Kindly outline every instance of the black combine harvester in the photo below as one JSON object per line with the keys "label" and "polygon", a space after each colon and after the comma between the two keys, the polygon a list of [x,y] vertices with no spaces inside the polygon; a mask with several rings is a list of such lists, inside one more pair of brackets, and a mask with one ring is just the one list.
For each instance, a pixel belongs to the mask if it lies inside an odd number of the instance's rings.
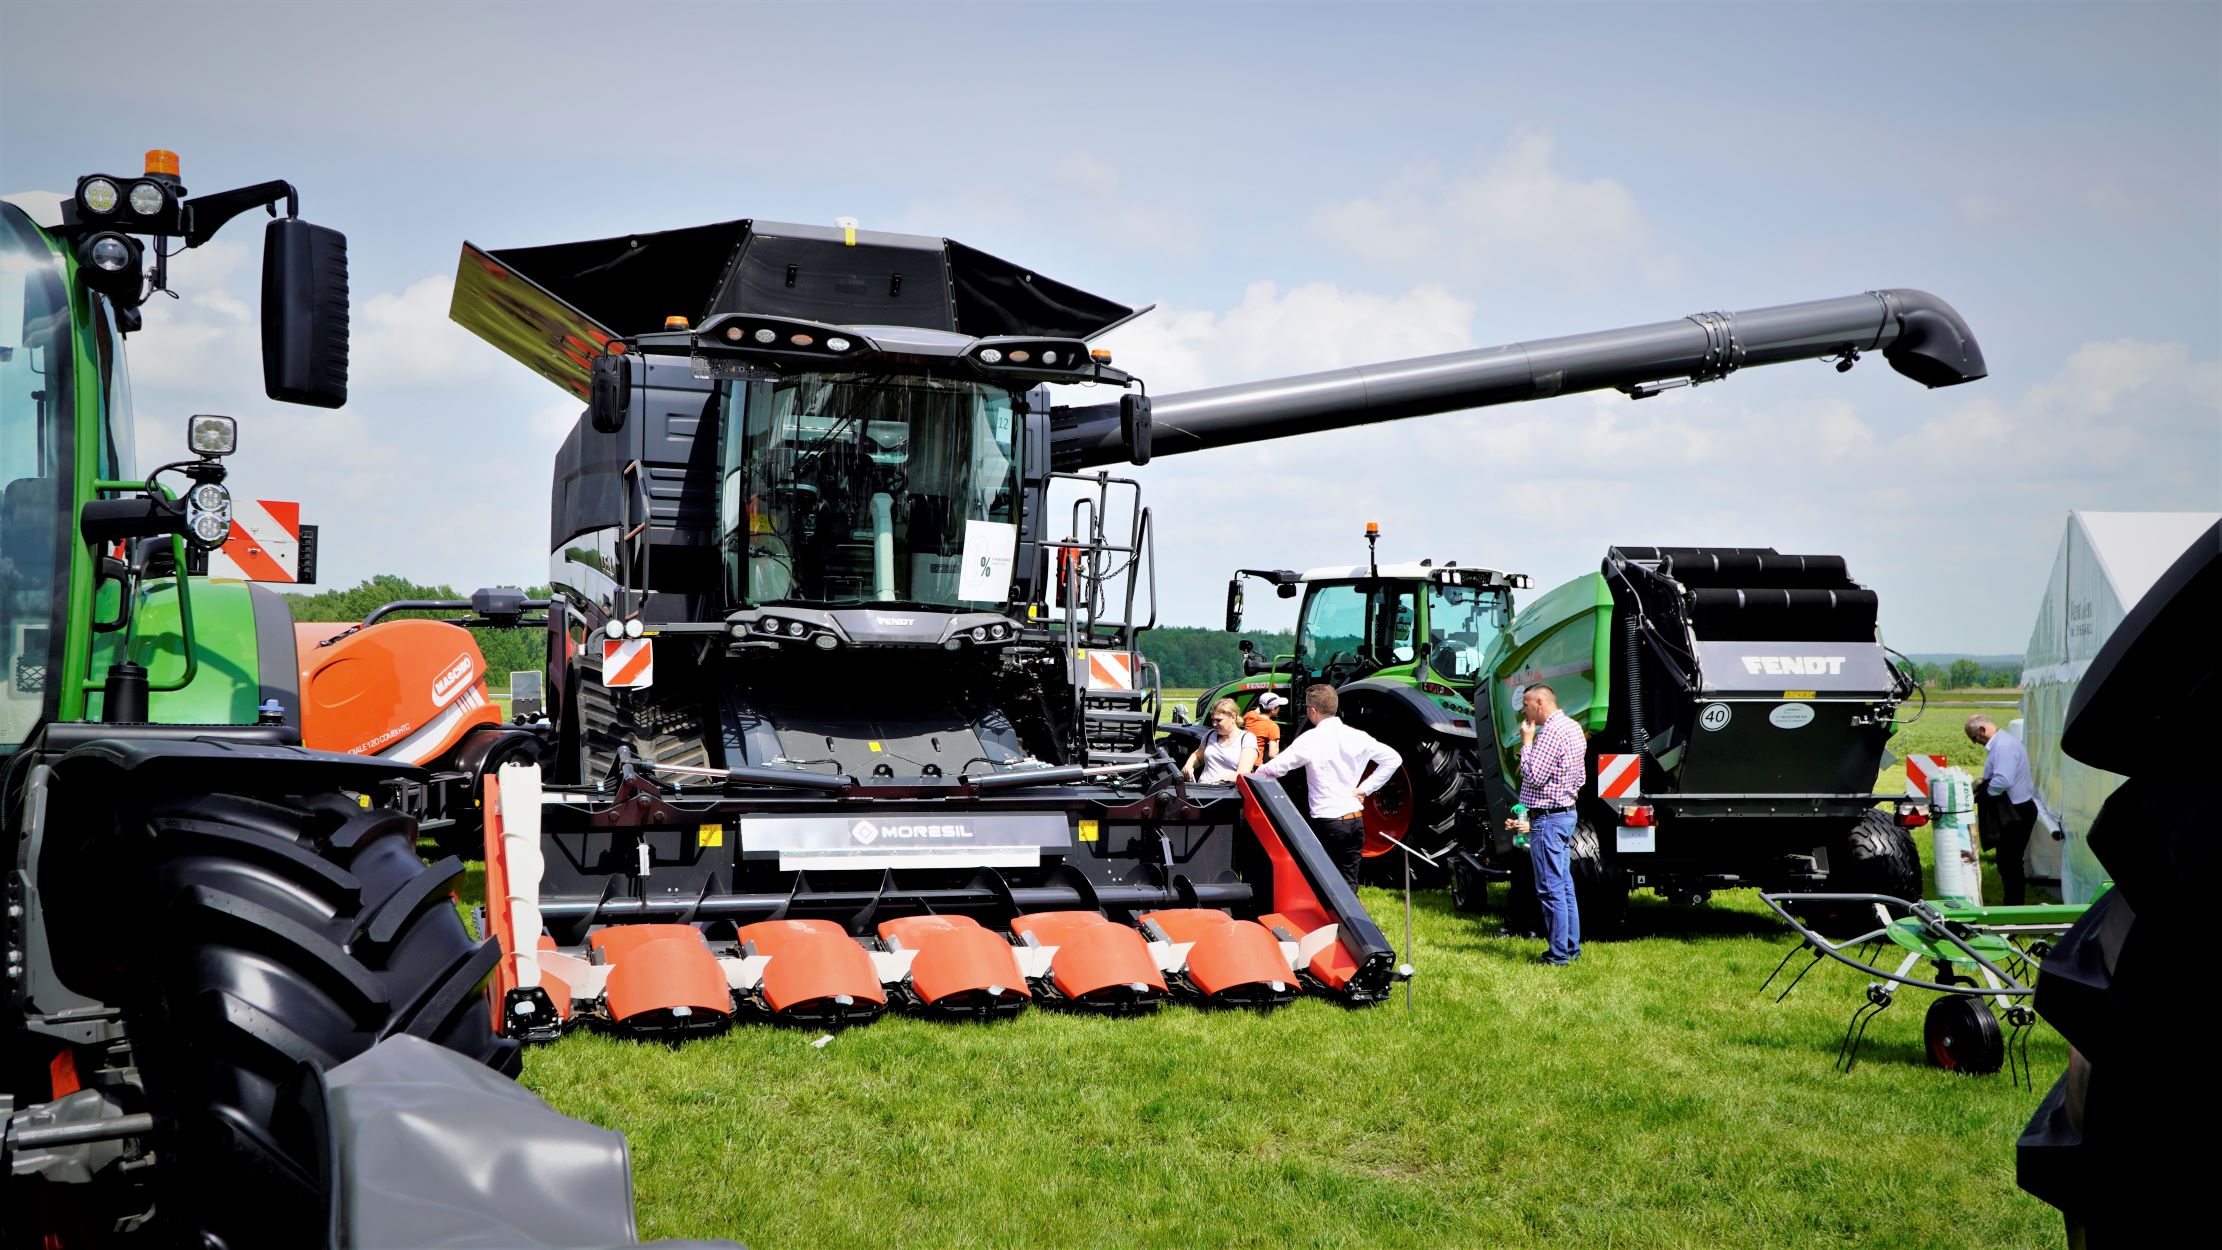
{"label": "black combine harvester", "polygon": [[[1151,516],[1134,481],[1102,467],[1177,452],[1608,387],[1639,396],[1756,365],[1881,351],[1898,371],[1933,387],[1982,377],[1981,355],[1959,317],[1933,296],[1900,289],[1150,399],[1090,341],[1139,313],[943,238],[747,221],[498,253],[464,246],[452,316],[589,405],[558,453],[552,495],[547,752],[539,765],[505,766],[485,797],[490,923],[509,953],[498,974],[499,1017],[513,1037],[546,1038],[583,1021],[639,1032],[706,1030],[747,1012],[817,1025],[862,1022],[892,1005],[984,1017],[1046,1000],[1124,1012],[1173,996],[1270,1006],[1306,988],[1352,1004],[1379,1001],[1406,968],[1332,868],[1289,795],[1278,787],[1188,785],[1153,744],[1159,692],[1141,640],[1155,618]],[[1052,386],[1116,387],[1116,402],[1061,407]]]}

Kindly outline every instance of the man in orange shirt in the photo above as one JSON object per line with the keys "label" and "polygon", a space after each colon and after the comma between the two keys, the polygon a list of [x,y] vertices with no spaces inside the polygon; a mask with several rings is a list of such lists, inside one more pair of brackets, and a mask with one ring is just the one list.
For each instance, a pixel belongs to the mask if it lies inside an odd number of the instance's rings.
{"label": "man in orange shirt", "polygon": [[1273,716],[1287,703],[1285,696],[1269,690],[1258,698],[1250,711],[1244,715],[1243,729],[1254,735],[1260,744],[1260,762],[1274,758],[1278,754],[1282,729]]}

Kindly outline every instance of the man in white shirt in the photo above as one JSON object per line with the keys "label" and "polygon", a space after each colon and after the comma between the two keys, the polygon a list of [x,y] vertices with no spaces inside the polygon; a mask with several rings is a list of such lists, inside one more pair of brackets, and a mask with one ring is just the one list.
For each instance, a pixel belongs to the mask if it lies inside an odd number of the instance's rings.
{"label": "man in white shirt", "polygon": [[2036,824],[2037,810],[2030,763],[2023,744],[2010,734],[2002,733],[1988,717],[1977,715],[1969,718],[1964,730],[1971,741],[1986,747],[1986,763],[1977,785],[1977,827],[1982,839],[1994,849],[2002,887],[2002,901],[2010,906],[2025,903],[2024,859],[2029,838]]}
{"label": "man in white shirt", "polygon": [[[1306,711],[1311,728],[1249,775],[1257,779],[1275,779],[1300,768],[1306,771],[1309,811],[1320,842],[1345,879],[1353,887],[1357,886],[1363,846],[1363,799],[1384,787],[1402,761],[1397,752],[1340,719],[1338,693],[1326,683],[1314,683],[1306,689]],[[1368,764],[1375,766],[1370,774],[1364,773]]]}

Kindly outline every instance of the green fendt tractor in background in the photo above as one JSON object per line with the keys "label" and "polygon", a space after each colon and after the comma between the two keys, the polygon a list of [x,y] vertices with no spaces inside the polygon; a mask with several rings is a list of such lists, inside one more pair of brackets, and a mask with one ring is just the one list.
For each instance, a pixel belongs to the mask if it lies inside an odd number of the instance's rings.
{"label": "green fendt tractor in background", "polygon": [[385,1039],[415,1035],[481,1062],[514,1068],[513,1045],[494,1036],[479,988],[498,951],[469,937],[449,899],[461,865],[420,860],[414,822],[366,796],[414,770],[387,761],[300,749],[294,628],[282,599],[261,587],[188,575],[231,531],[224,462],[237,437],[231,417],[193,416],[185,455],[144,474],[135,467],[125,345],[176,249],[201,245],[237,214],[268,207],[261,289],[265,389],[273,399],[333,408],[346,400],[347,287],[344,237],[299,219],[297,193],[283,181],[188,198],[173,153],[151,152],[145,175],[87,175],[69,199],[0,203],[0,848],[7,852],[0,995],[0,1244],[105,1245],[128,1236],[177,1245],[323,1245],[329,1223],[321,1074]]}
{"label": "green fendt tractor in background", "polygon": [[[1247,712],[1268,689],[1290,698],[1277,715],[1285,744],[1309,726],[1302,701],[1309,686],[1324,682],[1337,690],[1344,719],[1396,748],[1407,764],[1368,808],[1364,856],[1402,872],[1394,853],[1402,843],[1426,856],[1413,861],[1423,880],[1438,880],[1455,855],[1488,791],[1504,788],[1498,753],[1482,750],[1489,709],[1476,706],[1489,655],[1513,616],[1512,591],[1529,585],[1526,576],[1452,562],[1379,563],[1374,554],[1380,530],[1369,522],[1367,563],[1304,571],[1240,569],[1228,587],[1226,629],[1241,630],[1245,579],[1259,579],[1285,599],[1302,593],[1294,654],[1264,657],[1243,639],[1243,676],[1205,692],[1197,701],[1194,719],[1200,726],[1214,702],[1230,697]],[[1480,878],[1450,880],[1461,891]],[[1195,730],[1180,733],[1192,744]]]}

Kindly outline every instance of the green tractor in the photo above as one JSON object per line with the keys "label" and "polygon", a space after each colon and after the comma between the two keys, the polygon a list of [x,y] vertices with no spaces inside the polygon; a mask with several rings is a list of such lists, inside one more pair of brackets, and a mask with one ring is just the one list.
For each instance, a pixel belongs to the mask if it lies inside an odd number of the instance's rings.
{"label": "green tractor", "polygon": [[231,417],[193,416],[185,454],[144,473],[135,466],[124,337],[141,327],[140,304],[167,285],[167,260],[246,211],[268,208],[261,291],[264,382],[272,399],[335,408],[346,400],[347,285],[344,237],[298,218],[298,194],[282,180],[189,198],[172,153],[152,152],[145,175],[87,175],[67,200],[26,196],[0,204],[0,844],[7,852],[0,960],[0,1219],[6,1244],[105,1245],[126,1238],[190,1245],[324,1244],[326,1155],[315,1094],[325,1073],[383,1040],[413,1035],[479,1062],[514,1069],[514,1046],[494,1035],[480,987],[499,951],[470,937],[449,898],[462,865],[423,863],[414,822],[370,797],[415,770],[391,761],[301,749],[294,625],[281,597],[259,586],[192,575],[232,530],[224,461],[237,439]]}
{"label": "green tractor", "polygon": [[[1283,599],[1302,595],[1294,654],[1266,658],[1246,639],[1242,641],[1243,675],[1200,696],[1194,718],[1200,725],[1214,702],[1230,697],[1247,713],[1268,690],[1289,699],[1275,714],[1285,743],[1308,727],[1303,695],[1316,682],[1337,690],[1344,719],[1396,748],[1407,764],[1367,809],[1366,855],[1370,874],[1385,880],[1403,870],[1395,851],[1409,845],[1422,880],[1441,880],[1461,844],[1479,839],[1472,825],[1492,792],[1504,789],[1498,755],[1482,749],[1489,710],[1476,702],[1491,653],[1513,617],[1512,590],[1528,586],[1527,577],[1486,568],[1429,561],[1382,565],[1375,557],[1379,526],[1368,523],[1368,562],[1307,571],[1240,569],[1228,587],[1226,629],[1240,632],[1245,578],[1263,580]],[[1464,890],[1473,881],[1453,875],[1449,883]],[[1174,731],[1193,740],[1193,730]]]}

